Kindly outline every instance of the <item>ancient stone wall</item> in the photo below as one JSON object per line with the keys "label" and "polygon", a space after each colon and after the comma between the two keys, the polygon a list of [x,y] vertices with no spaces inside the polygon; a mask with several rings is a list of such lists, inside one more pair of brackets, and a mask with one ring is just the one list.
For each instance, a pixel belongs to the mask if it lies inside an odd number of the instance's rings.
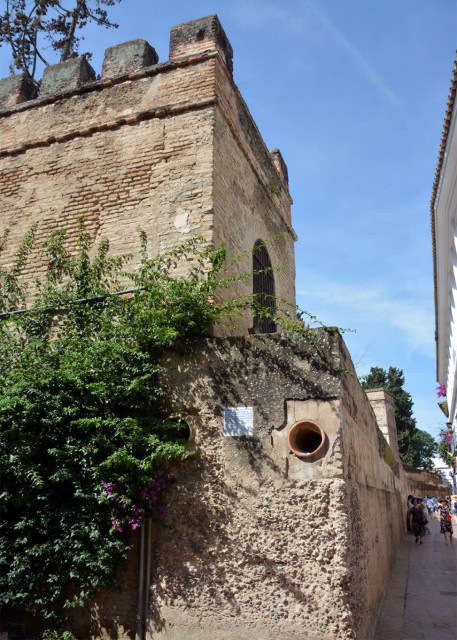
{"label": "ancient stone wall", "polygon": [[365,390],[376,416],[379,428],[380,428],[390,447],[398,452],[398,441],[395,418],[395,401],[392,395],[384,388]]}
{"label": "ancient stone wall", "polygon": [[451,486],[443,484],[440,476],[436,473],[414,468],[405,465],[404,469],[412,488],[411,494],[422,497],[428,495],[440,497],[445,497],[451,493]]}
{"label": "ancient stone wall", "polygon": [[[184,638],[278,638],[368,638],[378,608],[398,540],[404,531],[404,503],[409,488],[398,458],[380,432],[371,406],[356,377],[343,341],[336,335],[325,337],[333,366],[326,365],[304,341],[289,336],[211,341],[202,347],[201,359],[191,363],[170,363],[170,396],[189,411],[188,420],[197,457],[178,473],[178,486],[170,505],[175,528],[172,535],[158,536],[153,581],[149,637]],[[327,436],[322,456],[310,461],[291,454],[286,437],[295,423],[307,419],[319,424]],[[224,408],[253,406],[253,436],[224,436]],[[164,629],[157,636],[156,621],[161,618]],[[350,373],[340,374],[337,367],[348,369]]]}
{"label": "ancient stone wall", "polygon": [[[405,526],[404,507],[409,487],[400,463],[378,428],[371,405],[355,377],[348,353],[339,334],[321,335],[329,360],[325,363],[308,343],[292,334],[206,340],[199,348],[199,358],[184,361],[176,356],[164,362],[169,369],[164,378],[169,391],[170,412],[181,409],[190,428],[190,443],[195,455],[174,470],[177,482],[168,502],[171,530],[157,528],[151,549],[153,557],[146,629],[146,638],[205,640],[269,640],[286,637],[290,640],[369,639],[396,548]],[[303,420],[319,424],[326,436],[318,457],[300,458],[292,453],[287,440],[295,425]],[[227,409],[252,408],[253,435],[227,435]],[[108,600],[113,608],[115,595]]]}

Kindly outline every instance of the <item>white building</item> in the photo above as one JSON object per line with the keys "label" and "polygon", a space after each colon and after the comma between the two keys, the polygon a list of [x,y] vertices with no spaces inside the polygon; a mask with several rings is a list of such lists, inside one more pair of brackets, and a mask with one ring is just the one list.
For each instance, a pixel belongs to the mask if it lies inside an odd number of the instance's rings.
{"label": "white building", "polygon": [[[452,468],[444,462],[441,458],[436,457],[432,459],[433,471],[439,475],[442,479],[443,483],[446,484],[452,483],[454,479],[454,473]],[[453,484],[453,493],[455,492],[455,488]]]}
{"label": "white building", "polygon": [[[457,412],[457,281],[457,101],[456,97],[457,81],[457,61],[454,69],[441,143],[431,202],[432,235],[434,275],[435,315],[436,329],[437,377],[438,383],[446,385],[449,415],[448,424],[453,430],[452,450],[455,456],[457,440],[456,436]],[[454,470],[453,485],[455,493],[456,479]]]}

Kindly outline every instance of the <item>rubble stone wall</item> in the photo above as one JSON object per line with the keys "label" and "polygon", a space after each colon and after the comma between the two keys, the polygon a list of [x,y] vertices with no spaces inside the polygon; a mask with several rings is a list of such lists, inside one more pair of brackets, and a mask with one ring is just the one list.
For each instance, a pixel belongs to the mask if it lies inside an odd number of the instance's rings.
{"label": "rubble stone wall", "polygon": [[[282,636],[296,640],[369,638],[399,537],[404,530],[403,505],[409,488],[401,466],[377,427],[371,407],[357,380],[326,365],[301,338],[274,335],[209,340],[202,344],[199,358],[186,362],[174,358],[167,363],[171,409],[181,407],[191,430],[190,445],[196,454],[174,472],[178,482],[167,504],[173,529],[155,531],[147,638],[189,639],[268,640]],[[323,457],[313,462],[297,459],[287,447],[287,433],[296,421],[306,419],[318,421],[329,439]],[[224,408],[253,406],[254,430],[253,436],[224,436]],[[348,355],[338,334],[325,337],[338,365],[348,366]],[[352,470],[349,477],[348,453],[352,452]]]}
{"label": "rubble stone wall", "polygon": [[[342,444],[342,455],[344,463],[344,475],[350,499],[349,538],[351,542],[351,549],[347,557],[348,565],[352,567],[353,580],[348,588],[353,594],[354,610],[358,638],[369,638],[378,614],[379,605],[382,599],[396,550],[406,527],[406,499],[410,489],[409,480],[403,470],[396,446],[391,448],[376,421],[376,415],[366,393],[360,386],[356,377],[352,375],[342,375],[341,380],[341,396],[343,431]],[[340,359],[341,367],[353,372],[347,350],[343,348]]]}

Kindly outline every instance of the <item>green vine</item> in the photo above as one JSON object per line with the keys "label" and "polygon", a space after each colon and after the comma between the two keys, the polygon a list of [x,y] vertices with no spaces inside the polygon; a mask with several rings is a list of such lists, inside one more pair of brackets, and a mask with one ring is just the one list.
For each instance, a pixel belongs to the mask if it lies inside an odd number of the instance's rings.
{"label": "green vine", "polygon": [[[89,235],[80,222],[76,254],[65,249],[65,232],[53,232],[37,250],[47,265],[46,276],[35,280],[34,303],[25,307],[30,294],[21,283],[20,273],[34,247],[34,226],[25,237],[10,269],[0,268],[0,462],[3,471],[0,510],[0,605],[13,605],[56,621],[64,619],[67,610],[85,603],[97,591],[119,587],[121,573],[133,545],[131,533],[149,517],[162,522],[167,518],[162,496],[173,487],[168,473],[173,462],[193,455],[183,437],[182,421],[170,418],[164,408],[164,392],[159,383],[164,353],[191,354],[196,340],[210,334],[217,323],[229,324],[247,313],[266,314],[288,331],[298,332],[318,347],[314,334],[304,317],[318,324],[316,319],[281,300],[271,309],[249,295],[219,303],[217,292],[252,274],[230,275],[225,264],[226,249],[206,245],[196,237],[152,259],[148,257],[146,236],[140,232],[140,265],[134,272],[124,271],[131,256],[110,257],[107,240],[102,240],[92,261],[89,257]],[[7,245],[7,232],[0,241],[0,250]]]}

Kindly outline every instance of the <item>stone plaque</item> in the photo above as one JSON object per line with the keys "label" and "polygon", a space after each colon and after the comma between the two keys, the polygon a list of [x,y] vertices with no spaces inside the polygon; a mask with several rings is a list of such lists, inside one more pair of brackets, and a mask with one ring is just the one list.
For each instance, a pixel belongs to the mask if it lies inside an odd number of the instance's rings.
{"label": "stone plaque", "polygon": [[228,408],[224,409],[224,436],[238,436],[253,435],[253,407],[240,407],[238,408]]}

